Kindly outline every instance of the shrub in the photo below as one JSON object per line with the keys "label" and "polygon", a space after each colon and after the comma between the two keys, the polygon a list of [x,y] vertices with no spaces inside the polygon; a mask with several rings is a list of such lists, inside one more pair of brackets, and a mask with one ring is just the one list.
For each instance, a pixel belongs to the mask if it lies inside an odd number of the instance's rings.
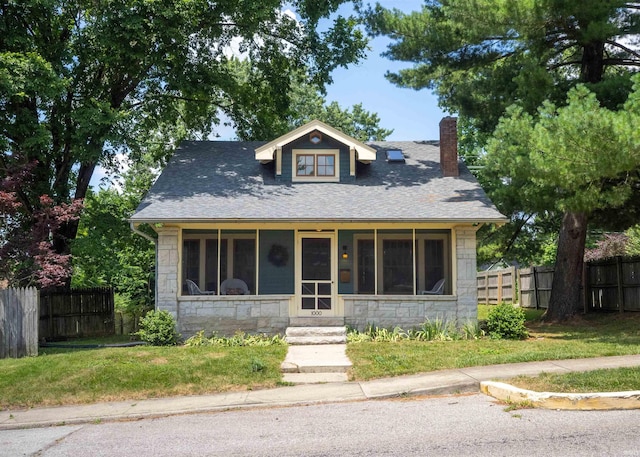
{"label": "shrub", "polygon": [[176,322],[172,315],[163,310],[161,311],[150,311],[141,319],[139,325],[140,329],[136,334],[143,341],[155,346],[163,346],[176,345],[181,336],[176,329]]}
{"label": "shrub", "polygon": [[488,315],[487,324],[489,336],[495,339],[523,339],[527,337],[528,333],[525,324],[525,314],[522,309],[506,303],[501,303],[490,310]]}

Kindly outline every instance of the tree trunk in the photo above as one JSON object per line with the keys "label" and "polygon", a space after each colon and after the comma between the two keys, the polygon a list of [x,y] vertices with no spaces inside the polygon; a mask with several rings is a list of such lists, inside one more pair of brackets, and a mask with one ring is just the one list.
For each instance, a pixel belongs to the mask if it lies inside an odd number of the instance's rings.
{"label": "tree trunk", "polygon": [[572,317],[582,308],[581,297],[581,288],[584,252],[588,219],[587,214],[567,211],[564,215],[559,235],[556,261],[550,301],[544,319],[548,321],[563,321]]}

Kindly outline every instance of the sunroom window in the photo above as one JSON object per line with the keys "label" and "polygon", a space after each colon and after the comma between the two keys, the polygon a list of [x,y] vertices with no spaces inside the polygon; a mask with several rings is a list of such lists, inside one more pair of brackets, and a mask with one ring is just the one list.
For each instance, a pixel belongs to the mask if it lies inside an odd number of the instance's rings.
{"label": "sunroom window", "polygon": [[377,235],[377,240],[374,241],[374,234],[360,234],[355,237],[356,262],[355,267],[355,284],[356,294],[376,294],[376,272],[377,274],[377,294],[392,295],[402,295],[421,294],[425,291],[430,291],[441,278],[445,280],[444,294],[451,294],[452,289],[451,270],[451,237],[449,231],[419,230],[414,234],[410,231],[398,232],[380,231]]}
{"label": "sunroom window", "polygon": [[183,235],[182,264],[182,295],[188,295],[187,279],[193,281],[201,291],[214,292],[219,295],[220,285],[225,279],[232,278],[241,279],[246,283],[250,294],[255,293],[256,257],[256,243],[255,232],[221,232],[220,247],[217,231],[206,231],[184,230]]}

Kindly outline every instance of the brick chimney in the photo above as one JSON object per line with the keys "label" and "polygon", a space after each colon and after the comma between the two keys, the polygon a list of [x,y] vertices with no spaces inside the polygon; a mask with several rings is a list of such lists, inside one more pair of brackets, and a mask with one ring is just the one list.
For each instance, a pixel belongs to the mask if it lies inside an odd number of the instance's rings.
{"label": "brick chimney", "polygon": [[458,159],[457,128],[457,118],[453,117],[444,117],[439,124],[440,128],[440,159],[441,169],[444,177],[455,177],[459,176]]}

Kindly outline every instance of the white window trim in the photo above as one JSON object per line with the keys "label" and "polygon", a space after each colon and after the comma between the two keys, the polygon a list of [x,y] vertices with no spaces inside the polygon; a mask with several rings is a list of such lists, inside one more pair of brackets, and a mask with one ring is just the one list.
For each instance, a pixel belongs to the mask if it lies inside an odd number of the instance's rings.
{"label": "white window trim", "polygon": [[[453,278],[454,272],[452,266],[452,260],[453,252],[451,244],[453,243],[453,234],[450,236],[444,233],[419,233],[415,232],[415,238],[413,233],[386,233],[374,235],[362,233],[354,235],[353,242],[354,259],[353,268],[354,273],[352,277],[354,278],[353,289],[355,294],[359,294],[357,281],[358,275],[358,242],[361,240],[370,240],[374,241],[376,284],[376,288],[375,295],[386,295],[382,289],[384,283],[383,272],[383,256],[384,240],[416,240],[418,248],[417,253],[413,254],[414,262],[414,268],[418,277],[417,294],[420,295],[425,288],[425,268],[424,270],[425,250],[424,241],[429,240],[443,240],[447,247],[447,238],[449,239],[448,254],[444,256],[445,268]],[[417,263],[415,261],[417,255]]]}
{"label": "white window trim", "polygon": [[[292,182],[340,182],[340,149],[294,149],[292,152]],[[311,155],[315,156],[314,163],[315,168],[317,171],[317,155],[330,155],[334,156],[335,171],[334,176],[297,176],[297,155]]]}

